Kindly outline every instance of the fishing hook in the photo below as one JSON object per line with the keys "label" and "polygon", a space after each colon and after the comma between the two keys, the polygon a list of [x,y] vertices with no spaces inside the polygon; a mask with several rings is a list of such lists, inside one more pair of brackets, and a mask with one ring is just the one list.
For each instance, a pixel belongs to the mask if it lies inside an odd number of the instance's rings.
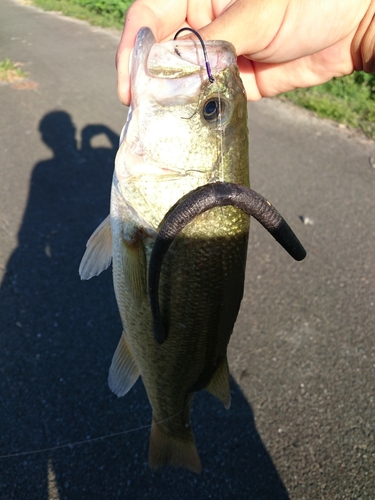
{"label": "fishing hook", "polygon": [[[212,74],[210,65],[205,44],[202,38],[199,33],[195,30],[191,28],[187,27],[184,27],[177,31],[177,32],[174,37],[174,40],[176,40],[178,35],[183,31],[190,31],[195,34],[198,38],[201,44],[203,50],[206,68],[208,76],[210,83],[214,83],[214,78]],[[177,51],[178,55],[180,54]]]}

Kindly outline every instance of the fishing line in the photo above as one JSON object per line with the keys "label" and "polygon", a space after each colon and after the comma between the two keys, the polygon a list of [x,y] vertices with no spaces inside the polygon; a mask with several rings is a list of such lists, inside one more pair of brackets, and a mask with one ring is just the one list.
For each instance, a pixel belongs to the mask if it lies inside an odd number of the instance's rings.
{"label": "fishing line", "polygon": [[[203,51],[205,62],[207,72],[210,83],[214,83],[214,78],[212,74],[210,65],[205,44],[202,38],[199,33],[195,30],[191,28],[187,27],[183,27],[185,28],[182,28],[178,31],[177,32],[174,37],[174,40],[176,40],[178,35],[182,32],[185,31],[190,31],[195,34],[198,38],[201,44]],[[177,54],[180,55],[178,51],[177,50]]]}
{"label": "fishing line", "polygon": [[151,428],[153,425],[157,425],[162,424],[174,418],[179,415],[182,411],[182,410],[172,416],[167,418],[167,419],[143,426],[125,431],[110,434],[94,438],[56,446],[32,451],[28,451],[11,454],[4,455],[0,455],[0,459],[11,458],[30,455],[38,454],[65,448],[71,448],[80,445],[110,438]]}
{"label": "fishing line", "polygon": [[218,89],[218,108],[219,106],[218,115],[218,127],[220,146],[219,144],[220,154],[220,180],[224,182],[224,162],[223,141],[223,137],[224,131],[222,125],[222,109],[221,102],[220,89]]}
{"label": "fishing line", "polygon": [[[223,143],[222,115],[222,109],[221,102],[220,91],[218,91],[218,129],[220,136],[219,140],[220,142],[219,147],[220,163],[220,167],[219,180],[224,181],[224,166]],[[207,73],[210,83],[213,83],[215,81],[212,73],[205,44],[202,38],[199,33],[195,30],[189,27],[184,27],[177,31],[173,39],[176,40],[179,34],[184,31],[189,31],[195,34],[198,38],[201,44],[203,51]],[[181,57],[180,52],[176,49],[176,53]]]}

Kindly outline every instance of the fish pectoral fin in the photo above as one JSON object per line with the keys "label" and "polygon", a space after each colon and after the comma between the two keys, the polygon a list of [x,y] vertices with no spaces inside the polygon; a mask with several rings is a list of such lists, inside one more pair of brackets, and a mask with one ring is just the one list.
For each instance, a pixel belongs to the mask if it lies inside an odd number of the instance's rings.
{"label": "fish pectoral fin", "polygon": [[227,357],[225,357],[221,362],[209,383],[204,389],[219,399],[223,404],[226,409],[229,409],[231,404],[230,384],[229,377],[229,371]]}
{"label": "fish pectoral fin", "polygon": [[178,437],[173,435],[164,427],[162,423],[157,423],[153,415],[150,437],[149,456],[149,465],[153,470],[168,465],[185,468],[199,474],[201,471],[201,464],[200,460],[191,429],[184,429],[184,437]]}
{"label": "fish pectoral fin", "polygon": [[82,280],[87,280],[98,275],[103,271],[108,268],[111,263],[112,255],[112,235],[110,221],[110,216],[108,215],[106,219],[100,224],[89,239],[86,245],[86,250],[79,266],[79,273]]}
{"label": "fish pectoral fin", "polygon": [[139,236],[131,242],[128,242],[123,238],[123,252],[122,257],[123,263],[123,267],[125,278],[137,303],[139,304],[143,298],[147,298],[147,292],[146,288],[147,286],[146,259],[145,250],[142,238]]}
{"label": "fish pectoral fin", "polygon": [[123,331],[119,343],[113,356],[111,365],[109,370],[108,383],[109,387],[118,397],[122,397],[130,390],[137,380],[140,374],[140,372],[137,366],[126,339]]}

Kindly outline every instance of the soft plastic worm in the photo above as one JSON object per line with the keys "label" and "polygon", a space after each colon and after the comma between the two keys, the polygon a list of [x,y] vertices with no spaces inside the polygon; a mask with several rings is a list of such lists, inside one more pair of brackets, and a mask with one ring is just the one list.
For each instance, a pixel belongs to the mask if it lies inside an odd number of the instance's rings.
{"label": "soft plastic worm", "polygon": [[161,314],[159,302],[159,284],[162,265],[165,256],[174,239],[182,229],[199,215],[212,208],[231,205],[240,209],[257,220],[295,260],[300,261],[305,258],[306,252],[291,228],[270,202],[253,190],[246,187],[230,183],[219,182],[205,185],[187,194],[173,206],[162,222],[151,253],[148,281],[150,303],[153,321],[153,332],[156,341],[161,344],[165,341],[167,334]]}

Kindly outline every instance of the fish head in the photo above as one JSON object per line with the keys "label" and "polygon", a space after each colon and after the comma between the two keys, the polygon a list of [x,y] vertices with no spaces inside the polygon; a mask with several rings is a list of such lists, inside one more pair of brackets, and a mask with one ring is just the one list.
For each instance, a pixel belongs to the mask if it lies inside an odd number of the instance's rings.
{"label": "fish head", "polygon": [[157,44],[150,28],[142,28],[138,34],[131,60],[131,75],[132,103],[122,137],[122,141],[116,161],[116,175],[126,200],[132,198],[130,191],[136,191],[136,210],[141,211],[139,192],[144,195],[152,189],[158,200],[158,208],[153,207],[152,211],[157,213],[157,224],[169,208],[185,193],[208,182],[225,181],[248,185],[248,139],[246,94],[239,75],[234,47],[227,41],[204,41],[213,81],[209,79],[203,49],[199,40],[179,39]]}

